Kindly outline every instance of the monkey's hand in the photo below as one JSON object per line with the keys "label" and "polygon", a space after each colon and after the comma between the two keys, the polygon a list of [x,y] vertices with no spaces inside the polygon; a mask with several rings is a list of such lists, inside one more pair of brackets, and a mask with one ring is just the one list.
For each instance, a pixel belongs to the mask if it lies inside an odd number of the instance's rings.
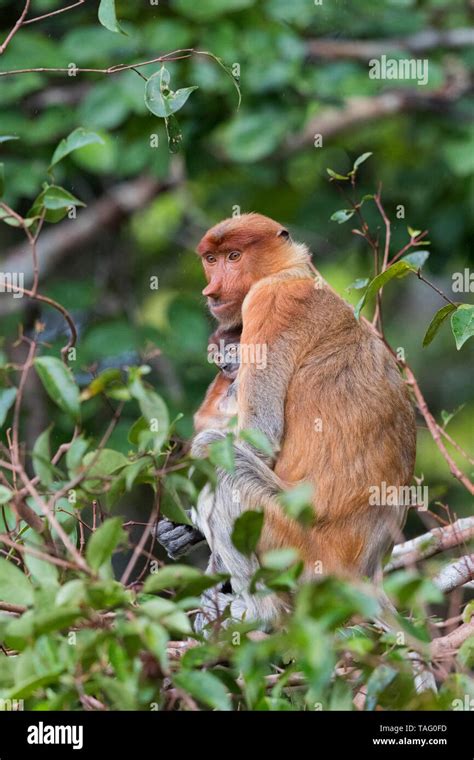
{"label": "monkey's hand", "polygon": [[156,536],[157,540],[163,547],[171,559],[177,559],[185,555],[196,546],[206,541],[205,538],[198,529],[191,525],[174,523],[166,518],[162,518],[159,522],[156,529]]}

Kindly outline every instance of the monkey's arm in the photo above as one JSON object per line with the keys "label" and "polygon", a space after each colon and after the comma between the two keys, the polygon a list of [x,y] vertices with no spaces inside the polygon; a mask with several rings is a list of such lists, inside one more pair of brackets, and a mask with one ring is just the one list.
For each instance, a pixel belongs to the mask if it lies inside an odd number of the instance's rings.
{"label": "monkey's arm", "polygon": [[[245,302],[243,312],[243,329],[241,343],[241,363],[237,379],[238,430],[257,429],[266,435],[276,453],[280,446],[284,431],[285,402],[289,383],[294,373],[301,345],[305,338],[304,310],[303,305],[314,289],[311,279],[274,279],[270,282],[255,286],[250,292]],[[206,430],[195,438],[193,445],[193,455],[204,457],[208,443],[222,439],[223,435],[213,426],[213,430]],[[264,455],[246,444],[238,444],[243,449],[249,449],[268,465],[272,466],[272,458]]]}
{"label": "monkey's arm", "polygon": [[285,401],[290,381],[294,374],[304,342],[307,328],[305,305],[315,291],[311,278],[269,278],[253,287],[244,301],[241,361],[241,366],[238,377],[238,429],[255,428],[266,434],[275,451],[280,447],[284,430]]}

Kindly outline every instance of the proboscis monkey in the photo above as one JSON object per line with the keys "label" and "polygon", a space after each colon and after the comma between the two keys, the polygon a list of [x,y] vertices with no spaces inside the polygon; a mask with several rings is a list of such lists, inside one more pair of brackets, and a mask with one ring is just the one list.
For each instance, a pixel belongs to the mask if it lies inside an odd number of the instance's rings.
{"label": "proboscis monkey", "polygon": [[[275,621],[286,607],[281,597],[249,594],[248,582],[259,565],[259,555],[271,549],[294,547],[304,564],[303,578],[308,579],[320,572],[345,577],[378,577],[382,559],[397,535],[405,517],[405,507],[370,504],[370,488],[383,485],[406,486],[413,476],[416,434],[414,412],[402,378],[388,349],[366,323],[355,319],[353,309],[325,285],[314,281],[307,247],[292,241],[287,230],[275,221],[258,214],[247,214],[220,222],[206,233],[198,247],[208,285],[203,291],[211,312],[225,331],[242,327],[241,346],[250,350],[242,352],[237,381],[238,430],[257,429],[265,434],[276,452],[272,459],[239,439],[235,444],[235,472],[219,470],[215,498],[199,506],[198,524],[225,568],[231,573],[233,590],[250,616],[266,622]],[[249,558],[239,553],[230,540],[234,522],[244,509],[264,509],[264,525],[256,554]],[[313,486],[314,523],[309,528],[287,517],[277,500],[278,492],[305,481]],[[194,456],[206,456],[209,443],[224,439],[226,432],[216,426],[198,433],[193,444]],[[266,351],[265,367],[253,360],[259,348]]]}

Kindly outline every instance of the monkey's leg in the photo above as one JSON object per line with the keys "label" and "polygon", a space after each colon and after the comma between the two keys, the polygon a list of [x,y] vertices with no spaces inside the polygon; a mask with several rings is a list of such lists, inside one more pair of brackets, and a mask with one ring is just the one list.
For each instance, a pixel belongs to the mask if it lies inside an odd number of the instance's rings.
{"label": "monkey's leg", "polygon": [[205,543],[206,539],[199,529],[191,525],[174,523],[166,518],[162,518],[159,522],[156,529],[156,538],[166,551],[168,555],[171,559],[177,559],[184,556],[197,546]]}

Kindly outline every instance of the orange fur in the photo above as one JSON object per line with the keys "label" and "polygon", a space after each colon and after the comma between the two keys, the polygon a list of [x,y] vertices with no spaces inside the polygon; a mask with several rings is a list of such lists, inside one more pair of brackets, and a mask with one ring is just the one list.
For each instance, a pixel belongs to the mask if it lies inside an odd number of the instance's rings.
{"label": "orange fur", "polygon": [[[405,516],[404,508],[369,505],[369,488],[384,483],[396,486],[410,484],[413,475],[416,434],[414,414],[404,383],[388,350],[365,323],[356,321],[352,309],[327,287],[316,288],[302,250],[280,235],[281,225],[257,214],[224,221],[206,233],[199,246],[208,283],[203,293],[209,297],[210,305],[223,303],[216,317],[227,324],[243,324],[241,344],[266,344],[270,363],[291,362],[293,369],[284,400],[284,431],[274,466],[275,473],[289,486],[304,481],[313,484],[315,523],[309,529],[286,517],[278,506],[268,506],[259,551],[291,546],[296,548],[304,561],[307,575],[315,571],[315,563],[321,562],[324,571],[345,575],[377,572],[380,560],[396,537]],[[244,361],[238,375],[239,426],[244,428],[254,409],[255,367]],[[207,394],[210,408],[222,386],[217,377]],[[227,259],[232,250],[243,253],[238,262]],[[273,391],[269,387],[266,402],[271,412]],[[316,428],[318,419],[323,424],[321,433]],[[280,278],[288,270],[288,279]]]}

